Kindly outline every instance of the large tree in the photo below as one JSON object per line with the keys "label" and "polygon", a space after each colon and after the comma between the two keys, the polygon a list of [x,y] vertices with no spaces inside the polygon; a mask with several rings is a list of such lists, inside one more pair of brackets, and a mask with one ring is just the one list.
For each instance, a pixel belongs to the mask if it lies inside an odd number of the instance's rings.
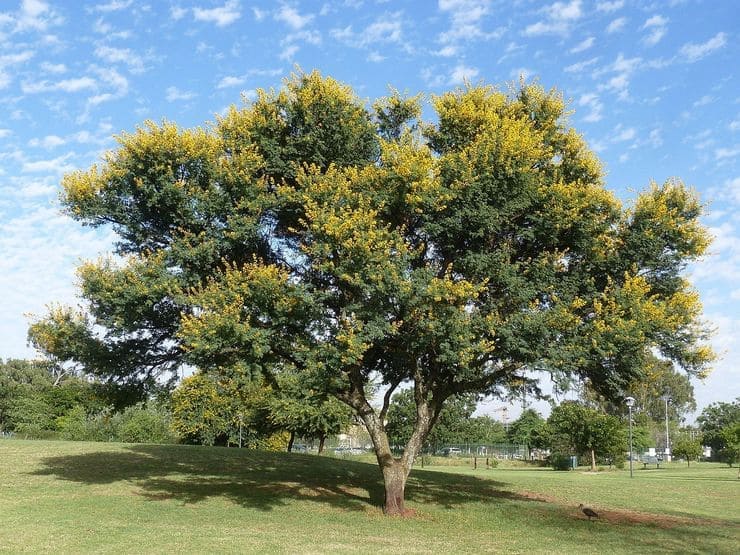
{"label": "large tree", "polygon": [[[712,354],[701,342],[705,337],[697,295],[680,275],[686,264],[704,253],[709,237],[698,221],[702,208],[692,192],[676,181],[651,186],[627,209],[604,187],[602,167],[577,132],[568,126],[561,94],[527,84],[505,93],[486,86],[466,87],[432,98],[437,123],[420,123],[421,99],[392,95],[367,108],[347,86],[313,73],[293,76],[280,92],[261,92],[255,101],[231,110],[208,130],[183,130],[170,123],[151,124],[119,138],[119,147],[97,167],[64,178],[62,200],[69,214],[87,225],[112,227],[120,239],[116,249],[123,262],[105,259],[81,267],[82,294],[90,306],[87,315],[61,309],[33,325],[30,337],[42,348],[58,327],[74,338],[73,348],[57,356],[127,384],[145,383],[187,361],[205,370],[225,368],[276,382],[285,373],[348,404],[368,428],[385,482],[385,511],[403,514],[405,484],[413,462],[448,398],[468,393],[503,394],[537,389],[528,372],[538,368],[587,378],[600,393],[617,396],[641,373],[646,356],[656,350],[691,373],[703,372]],[[393,457],[384,423],[393,391],[406,382],[413,392],[416,422],[401,457]],[[370,404],[373,383],[386,387],[381,407]]]}

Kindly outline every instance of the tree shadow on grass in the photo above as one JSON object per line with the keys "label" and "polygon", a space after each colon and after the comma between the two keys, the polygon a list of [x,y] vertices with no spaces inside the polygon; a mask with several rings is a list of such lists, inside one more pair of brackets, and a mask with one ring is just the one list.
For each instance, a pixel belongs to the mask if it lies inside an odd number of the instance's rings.
{"label": "tree shadow on grass", "polygon": [[[242,506],[265,510],[288,504],[292,500],[307,500],[349,510],[367,511],[381,508],[384,497],[382,478],[378,467],[374,464],[309,455],[278,453],[233,449],[170,445],[135,445],[116,451],[101,451],[42,459],[42,468],[32,474],[53,476],[58,479],[93,485],[131,482],[134,494],[157,501],[170,499],[191,505],[210,498],[225,498]],[[406,500],[415,503],[430,503],[449,508],[472,502],[489,502],[493,499],[538,500],[507,491],[504,483],[473,477],[433,472],[414,471],[407,485]]]}
{"label": "tree shadow on grass", "polygon": [[[380,471],[374,464],[309,455],[262,452],[236,449],[177,446],[133,445],[118,449],[44,458],[40,468],[30,473],[88,485],[107,485],[157,503],[173,501],[185,504],[196,504],[211,499],[225,499],[244,507],[265,511],[291,504],[296,501],[315,503],[341,510],[379,514],[384,495]],[[598,506],[603,518],[589,523],[576,507],[563,504],[562,500],[538,494],[509,491],[511,484],[486,478],[434,471],[414,470],[409,480],[405,498],[417,507],[442,507],[464,511],[466,505],[479,504],[484,506],[472,509],[479,520],[481,510],[505,514],[509,526],[524,530],[533,529],[544,538],[561,536],[564,530],[588,546],[603,541],[605,545],[623,545],[625,550],[672,551],[699,552],[724,552],[738,532],[732,523],[673,517],[656,520],[656,516],[625,511],[610,511]]]}

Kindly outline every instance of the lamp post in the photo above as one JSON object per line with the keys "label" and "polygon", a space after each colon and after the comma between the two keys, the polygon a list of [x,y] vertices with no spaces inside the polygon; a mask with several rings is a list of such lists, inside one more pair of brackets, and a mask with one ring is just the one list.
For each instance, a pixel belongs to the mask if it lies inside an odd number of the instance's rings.
{"label": "lamp post", "polygon": [[632,408],[636,400],[632,397],[626,397],[625,402],[628,407],[629,413],[629,461],[630,477],[633,478],[633,452],[632,429]]}
{"label": "lamp post", "polygon": [[662,397],[665,403],[665,443],[664,456],[667,463],[671,460],[670,449],[669,436],[668,413],[668,405],[670,398],[668,394],[666,394]]}

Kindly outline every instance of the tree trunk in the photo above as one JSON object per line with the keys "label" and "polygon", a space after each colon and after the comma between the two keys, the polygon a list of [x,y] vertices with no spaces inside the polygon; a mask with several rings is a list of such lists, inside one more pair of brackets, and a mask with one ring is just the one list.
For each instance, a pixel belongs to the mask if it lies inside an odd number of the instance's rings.
{"label": "tree trunk", "polygon": [[326,436],[322,436],[324,435],[320,436],[320,440],[318,450],[318,454],[322,454],[324,447]]}
{"label": "tree trunk", "polygon": [[382,470],[384,480],[385,494],[385,501],[384,510],[385,514],[402,516],[406,514],[405,505],[405,486],[408,473],[401,462],[395,461],[391,465],[383,467]]}
{"label": "tree trunk", "polygon": [[591,471],[594,472],[596,471],[596,464],[595,453],[594,449],[592,449],[590,450],[591,456]]}
{"label": "tree trunk", "polygon": [[293,431],[291,431],[288,445],[287,450],[288,452],[292,452],[292,450],[295,438],[295,432]]}

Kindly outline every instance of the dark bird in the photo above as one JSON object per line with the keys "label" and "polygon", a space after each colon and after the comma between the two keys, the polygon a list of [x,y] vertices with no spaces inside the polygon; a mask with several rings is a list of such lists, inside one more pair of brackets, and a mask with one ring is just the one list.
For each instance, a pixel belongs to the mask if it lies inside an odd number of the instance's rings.
{"label": "dark bird", "polygon": [[584,504],[579,504],[579,507],[584,514],[585,515],[589,518],[589,522],[593,518],[599,518],[599,515],[592,509],[583,505]]}

